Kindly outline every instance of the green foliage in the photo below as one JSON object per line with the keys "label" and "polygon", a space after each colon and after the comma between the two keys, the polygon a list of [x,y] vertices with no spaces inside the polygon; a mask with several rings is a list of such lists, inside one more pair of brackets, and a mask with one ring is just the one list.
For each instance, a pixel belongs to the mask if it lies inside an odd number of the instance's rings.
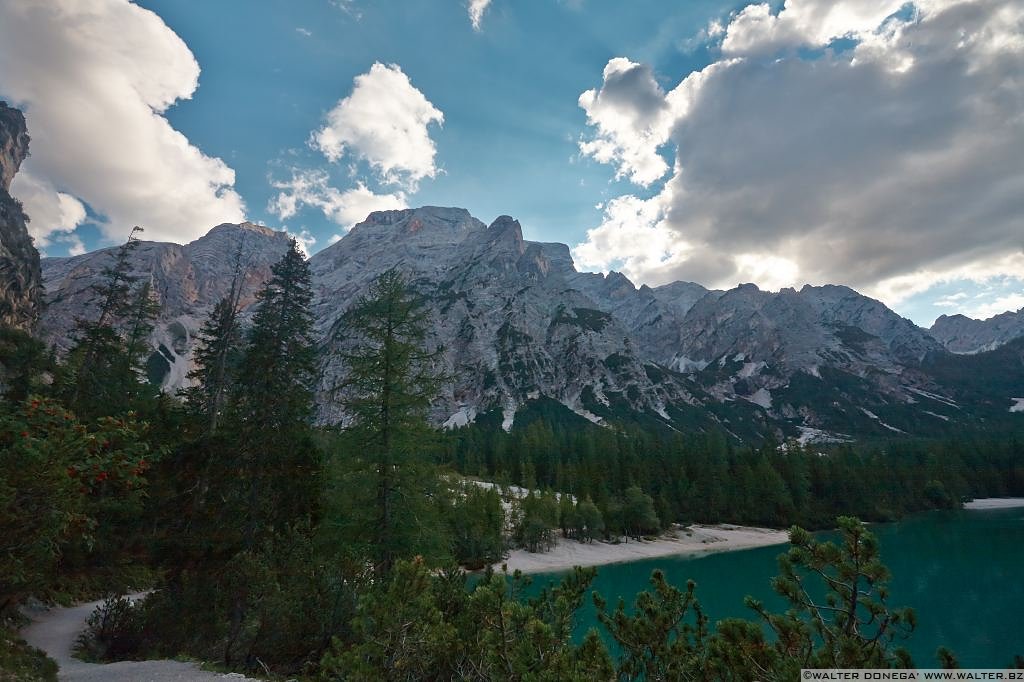
{"label": "green foliage", "polygon": [[[888,604],[889,570],[881,563],[876,539],[858,519],[840,516],[838,523],[842,541],[840,545],[829,542],[819,542],[803,529],[795,527],[790,531],[791,549],[779,558],[780,574],[772,582],[773,588],[789,602],[790,607],[785,614],[769,614],[757,600],[748,599],[748,603],[762,618],[776,637],[775,649],[792,663],[792,668],[869,668],[908,667],[911,661],[905,650],[895,647],[895,642],[908,637],[915,627],[915,617],[912,609],[893,609]],[[824,598],[817,597],[808,584],[809,579],[823,588]]]}
{"label": "green foliage", "polygon": [[433,367],[436,353],[424,350],[427,317],[421,299],[413,294],[401,273],[392,270],[380,275],[347,313],[335,341],[349,367],[348,377],[338,389],[351,422],[345,431],[346,452],[336,459],[329,497],[345,504],[330,520],[343,538],[367,548],[380,579],[387,574],[397,559],[434,552],[430,545],[443,534],[436,469],[429,456],[430,431],[425,413],[441,382]]}
{"label": "green foliage", "polygon": [[[673,680],[790,680],[798,677],[800,668],[900,668],[912,666],[909,655],[895,643],[909,636],[915,624],[913,611],[888,607],[887,570],[879,559],[876,540],[856,518],[839,518],[842,544],[820,543],[798,526],[791,529],[791,549],[779,559],[780,573],[773,581],[773,588],[790,602],[785,613],[769,613],[760,602],[748,596],[747,603],[760,617],[760,622],[733,618],[720,621],[712,633],[698,601],[693,580],[683,592],[667,582],[660,570],[651,576],[652,591],[639,593],[630,611],[621,599],[612,613],[601,595],[593,595],[599,618],[620,651],[616,671],[619,679]],[[944,665],[956,663],[949,651],[939,654]],[[762,623],[772,635],[767,638]]]}
{"label": "green foliage", "polygon": [[623,505],[623,521],[628,534],[637,539],[641,539],[644,535],[655,534],[660,530],[661,523],[655,511],[653,499],[642,491],[638,486],[631,486],[625,490]]}
{"label": "green foliage", "polygon": [[193,385],[185,395],[190,408],[206,422],[208,436],[215,433],[228,396],[231,392],[242,354],[242,332],[239,318],[242,283],[241,255],[244,242],[244,237],[236,253],[234,274],[228,293],[215,305],[210,317],[203,324],[197,336],[198,340],[193,356],[195,367],[188,375]]}
{"label": "green foliage", "polygon": [[72,411],[84,418],[123,413],[133,408],[140,399],[153,397],[156,391],[144,382],[146,375],[145,359],[149,356],[148,339],[159,308],[148,281],[136,288],[137,276],[131,273],[130,256],[140,243],[137,235],[143,229],[136,226],[125,243],[115,252],[113,264],[101,270],[101,281],[92,289],[98,313],[95,320],[78,319],[76,332],[77,338],[56,378],[56,393]]}
{"label": "green foliage", "polygon": [[555,529],[559,527],[559,504],[553,493],[536,494],[531,490],[519,502],[519,516],[514,529],[514,538],[517,544],[531,552],[541,552],[550,549],[556,541]]}
{"label": "green foliage", "polygon": [[582,542],[590,542],[603,536],[605,529],[604,520],[599,509],[588,497],[577,502],[574,518],[576,523],[574,536]]}
{"label": "green foliage", "polygon": [[360,601],[355,622],[355,642],[350,644],[338,638],[322,661],[321,674],[324,680],[580,680],[607,677],[612,668],[606,652],[594,634],[588,637],[580,648],[571,642],[575,614],[595,573],[578,569],[559,585],[542,591],[536,598],[524,599],[520,593],[528,582],[517,574],[510,580],[505,576],[487,573],[469,589],[466,574],[454,570],[434,575],[423,561],[410,562],[398,562],[387,584],[369,592]]}
{"label": "green foliage", "polygon": [[685,593],[668,583],[662,571],[654,570],[650,580],[654,592],[643,591],[637,596],[632,613],[626,611],[625,602],[620,599],[614,612],[609,613],[604,599],[596,592],[593,598],[598,610],[598,618],[616,644],[620,652],[617,667],[618,679],[673,680],[696,679],[706,663],[707,620],[695,596],[695,583],[690,580]]}
{"label": "green foliage", "polygon": [[479,569],[498,561],[504,556],[505,546],[504,530],[505,526],[505,516],[500,495],[496,489],[483,487],[466,482],[456,490],[451,510],[447,513],[453,545],[453,555],[458,563],[470,569]]}
{"label": "green foliage", "polygon": [[0,397],[12,403],[23,402],[30,394],[42,392],[44,386],[43,373],[53,369],[54,361],[52,355],[45,345],[22,330],[10,327],[0,326]]}
{"label": "green foliage", "polygon": [[97,662],[120,660],[138,651],[142,635],[142,623],[137,609],[130,598],[123,596],[112,596],[103,601],[87,619],[85,629],[78,637],[75,644],[75,652],[78,657],[88,661]]}
{"label": "green foliage", "polygon": [[0,680],[7,682],[57,682],[58,667],[56,662],[46,656],[44,652],[28,645],[17,635],[15,630],[4,623],[0,623]]}
{"label": "green foliage", "polygon": [[14,409],[0,403],[0,591],[0,610],[10,608],[25,594],[50,595],[57,588],[58,572],[75,573],[97,563],[112,564],[132,552],[137,517],[142,509],[147,471],[159,454],[144,441],[146,425],[136,421],[131,414],[124,418],[104,417],[89,425],[80,423],[73,414],[51,400],[33,398]]}
{"label": "green foliage", "polygon": [[590,497],[603,514],[607,537],[616,537],[635,530],[626,528],[626,490],[635,486],[654,500],[654,510],[661,524],[730,522],[775,527],[797,524],[811,528],[828,528],[839,515],[854,515],[869,521],[892,520],[912,511],[956,507],[964,497],[1024,495],[1024,445],[1018,436],[993,436],[987,440],[899,441],[883,447],[845,444],[830,447],[766,442],[762,447],[736,447],[723,431],[672,435],[636,428],[610,429],[557,420],[552,412],[518,414],[510,434],[488,419],[447,434],[446,462],[462,473],[534,488],[568,492],[579,498]]}

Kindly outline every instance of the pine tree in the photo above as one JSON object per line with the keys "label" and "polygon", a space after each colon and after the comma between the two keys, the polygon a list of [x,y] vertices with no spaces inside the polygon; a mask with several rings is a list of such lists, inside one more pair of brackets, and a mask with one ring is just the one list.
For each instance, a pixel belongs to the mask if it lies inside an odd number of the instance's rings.
{"label": "pine tree", "polygon": [[422,543],[441,532],[430,501],[437,478],[424,448],[430,437],[425,414],[442,381],[433,369],[437,353],[425,349],[427,316],[421,300],[411,292],[404,277],[394,269],[380,275],[343,318],[344,336],[334,339],[347,349],[341,353],[349,368],[348,377],[339,388],[350,423],[345,437],[351,451],[347,454],[341,484],[351,495],[351,506],[346,513],[349,529],[369,550],[379,578],[389,573],[397,558],[429,550]]}

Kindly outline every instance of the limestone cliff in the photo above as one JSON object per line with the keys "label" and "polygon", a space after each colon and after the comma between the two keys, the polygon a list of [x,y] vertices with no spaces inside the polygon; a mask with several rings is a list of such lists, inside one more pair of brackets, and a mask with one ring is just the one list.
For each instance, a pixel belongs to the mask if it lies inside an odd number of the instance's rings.
{"label": "limestone cliff", "polygon": [[21,112],[0,101],[0,324],[25,329],[33,327],[41,311],[42,293],[40,260],[27,229],[28,216],[24,212],[21,205],[9,192],[11,182],[28,153],[29,139],[25,119]]}

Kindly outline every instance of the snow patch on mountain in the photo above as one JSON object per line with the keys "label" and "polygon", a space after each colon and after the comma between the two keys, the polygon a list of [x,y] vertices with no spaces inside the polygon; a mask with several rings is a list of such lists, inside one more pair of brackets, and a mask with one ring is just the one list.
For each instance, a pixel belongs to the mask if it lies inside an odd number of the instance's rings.
{"label": "snow patch on mountain", "polygon": [[752,394],[748,396],[741,396],[746,400],[762,407],[767,410],[770,410],[772,406],[772,396],[770,392],[767,388],[760,388]]}

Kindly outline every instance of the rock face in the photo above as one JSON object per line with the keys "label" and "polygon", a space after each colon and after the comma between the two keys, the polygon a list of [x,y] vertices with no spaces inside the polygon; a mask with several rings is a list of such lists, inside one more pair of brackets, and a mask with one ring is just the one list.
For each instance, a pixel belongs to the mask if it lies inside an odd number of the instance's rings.
{"label": "rock face", "polygon": [[[608,302],[599,302],[572,284],[576,274],[568,255],[543,244],[525,241],[518,221],[503,215],[487,227],[463,209],[427,208],[373,213],[341,240],[311,258],[317,299],[315,315],[324,343],[322,389],[324,397],[346,372],[336,350],[345,341],[340,317],[373,278],[392,266],[401,269],[425,300],[433,321],[429,336],[430,345],[443,349],[440,369],[455,379],[435,408],[435,420],[452,426],[466,423],[485,411],[501,411],[505,427],[510,427],[519,406],[543,396],[592,421],[601,423],[617,407],[667,418],[666,406],[696,402],[683,379],[653,380],[647,368],[648,363],[634,343],[628,326],[607,311]],[[323,420],[334,421],[343,418],[337,407],[325,399],[321,404]]]}
{"label": "rock face", "polygon": [[10,185],[22,162],[28,155],[29,138],[24,117],[20,111],[0,101],[0,324],[25,329],[32,328],[40,314],[42,298],[40,259],[27,230],[28,216],[23,212],[21,204],[9,194]]}
{"label": "rock face", "polygon": [[[872,299],[840,285],[766,292],[749,283],[728,291],[710,291],[694,283],[679,282],[656,288],[636,287],[623,274],[577,273],[566,245],[525,241],[518,221],[503,215],[487,226],[462,209],[427,207],[373,213],[336,243],[313,256],[314,316],[322,354],[317,403],[321,422],[344,422],[345,416],[331,395],[346,374],[344,314],[379,273],[398,267],[425,302],[430,317],[427,344],[439,350],[437,369],[452,378],[433,406],[432,421],[453,427],[481,419],[510,428],[521,410],[537,404],[598,423],[630,422],[683,431],[720,426],[742,439],[766,436],[843,440],[850,436],[954,433],[978,417],[972,405],[986,403],[985,420],[1012,419],[1004,395],[988,395],[983,374],[998,365],[1003,385],[1024,373],[1024,365],[1007,375],[1005,365],[980,356],[967,384],[959,361],[929,334]],[[229,286],[240,241],[250,264],[246,282],[246,303],[269,276],[269,267],[286,250],[287,235],[250,224],[222,225],[189,245],[143,243],[134,255],[135,273],[150,277],[165,309],[153,339],[152,375],[169,391],[184,386],[195,331]],[[76,316],[90,314],[91,286],[114,249],[76,257],[43,261],[50,303],[42,329],[57,345],[65,348]]]}
{"label": "rock face", "polygon": [[1024,308],[1014,312],[1006,312],[984,320],[973,319],[960,314],[949,316],[944,315],[939,317],[930,329],[930,334],[951,352],[961,354],[973,354],[993,350],[1018,338],[1024,337]]}
{"label": "rock face", "polygon": [[[150,379],[171,392],[187,385],[186,375],[191,368],[191,356],[196,334],[216,303],[229,292],[237,254],[245,271],[242,283],[242,304],[249,307],[255,300],[255,294],[270,276],[270,266],[281,257],[288,245],[287,234],[250,223],[217,225],[208,234],[184,246],[170,243],[141,242],[132,255],[132,275],[151,282],[162,311],[152,338],[154,352],[149,361]],[[117,246],[74,257],[43,259],[42,264],[49,304],[40,323],[40,332],[60,351],[66,351],[73,343],[74,329],[78,318],[91,319],[97,315],[94,287],[99,281],[102,269],[113,264]]]}

